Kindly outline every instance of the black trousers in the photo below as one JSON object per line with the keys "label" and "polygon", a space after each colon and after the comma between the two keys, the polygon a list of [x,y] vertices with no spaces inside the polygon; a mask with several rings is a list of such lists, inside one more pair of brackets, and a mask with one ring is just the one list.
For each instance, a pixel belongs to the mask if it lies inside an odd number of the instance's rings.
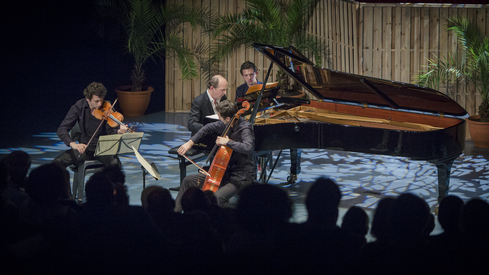
{"label": "black trousers", "polygon": [[122,167],[120,160],[117,156],[109,155],[111,156],[94,156],[94,151],[87,151],[79,157],[79,152],[71,149],[64,152],[54,159],[53,162],[59,163],[65,167],[72,165],[78,166],[86,160],[92,160],[94,159],[99,161],[106,167],[113,165],[117,165],[120,169]]}

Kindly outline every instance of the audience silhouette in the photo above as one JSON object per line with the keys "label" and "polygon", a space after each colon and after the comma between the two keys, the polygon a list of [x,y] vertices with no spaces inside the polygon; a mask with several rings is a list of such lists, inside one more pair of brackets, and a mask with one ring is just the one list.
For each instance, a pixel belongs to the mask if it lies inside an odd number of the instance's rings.
{"label": "audience silhouette", "polygon": [[366,245],[366,240],[365,236],[368,234],[369,228],[369,218],[366,212],[361,208],[357,206],[351,206],[348,210],[344,216],[342,221],[341,228],[346,234],[350,234],[362,237]]}
{"label": "audience silhouette", "polygon": [[479,198],[475,198],[468,201],[463,208],[462,213],[461,220],[462,238],[460,252],[461,258],[456,260],[459,265],[459,271],[467,272],[467,274],[474,274],[487,269],[488,265],[487,260],[489,256],[489,204]]}
{"label": "audience silhouette", "polygon": [[[53,163],[38,166],[29,173],[30,157],[25,152],[15,151],[0,161],[0,190],[1,194],[0,215],[0,256],[3,262],[2,270],[18,273],[64,273],[71,272],[79,274],[190,273],[258,273],[406,274],[450,274],[475,273],[485,269],[489,251],[489,204],[480,198],[471,199],[466,203],[457,196],[447,196],[440,203],[437,217],[431,214],[427,203],[415,194],[404,193],[399,196],[382,198],[377,204],[371,223],[370,234],[375,240],[368,242],[369,218],[365,210],[357,206],[350,207],[339,224],[339,206],[342,196],[339,186],[332,179],[318,178],[312,184],[305,197],[307,220],[302,223],[291,222],[293,203],[283,188],[269,184],[254,184],[243,188],[239,195],[236,209],[218,207],[213,192],[204,192],[196,187],[187,189],[182,198],[183,213],[174,212],[175,202],[169,190],[159,186],[148,186],[141,194],[141,206],[130,205],[124,174],[119,167],[108,167],[92,175],[85,186],[86,202],[80,206],[71,198],[69,173],[65,168]],[[433,235],[436,217],[443,231],[440,235]]]}
{"label": "audience silhouette", "polygon": [[27,181],[27,175],[29,170],[31,166],[31,158],[26,152],[22,151],[14,151],[7,155],[4,159],[5,166],[7,170],[7,184],[6,188],[2,193],[2,197],[4,200],[8,200],[12,203],[18,208],[22,203],[28,199],[28,195],[25,191],[25,185]]}

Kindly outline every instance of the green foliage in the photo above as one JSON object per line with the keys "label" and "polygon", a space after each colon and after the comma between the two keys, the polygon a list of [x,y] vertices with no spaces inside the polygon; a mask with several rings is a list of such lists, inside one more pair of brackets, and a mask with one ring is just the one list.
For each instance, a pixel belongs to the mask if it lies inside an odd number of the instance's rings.
{"label": "green foliage", "polygon": [[228,56],[233,52],[237,51],[241,46],[251,48],[253,43],[258,43],[284,47],[293,46],[305,54],[310,54],[314,57],[316,64],[320,66],[322,62],[322,57],[328,55],[328,51],[327,46],[322,45],[316,36],[308,34],[304,29],[318,1],[319,0],[246,0],[247,8],[237,14],[227,14],[219,17],[214,20],[207,30],[217,42],[211,48],[211,59],[216,62]]}
{"label": "green foliage", "polygon": [[[110,19],[118,24],[124,31],[124,42],[127,52],[133,56],[135,62],[131,77],[134,91],[141,91],[146,72],[142,69],[144,64],[150,59],[154,60],[159,59],[163,61],[167,58],[175,57],[182,71],[182,76],[184,80],[198,76],[198,72],[199,68],[197,64],[198,56],[208,50],[204,47],[198,47],[195,49],[191,49],[185,46],[183,39],[178,30],[178,25],[186,22],[190,23],[192,27],[205,24],[204,18],[210,16],[207,11],[183,5],[170,5],[156,4],[151,0],[98,0],[98,11],[102,17]],[[167,30],[165,34],[165,26]]]}
{"label": "green foliage", "polygon": [[440,83],[447,83],[459,85],[464,84],[473,83],[480,94],[482,98],[482,103],[479,107],[479,114],[482,121],[489,121],[489,40],[480,30],[475,23],[461,17],[455,16],[447,19],[447,27],[446,31],[453,31],[457,37],[459,44],[463,50],[461,56],[451,54],[429,61],[427,68],[416,77],[418,84],[436,89],[439,89]]}

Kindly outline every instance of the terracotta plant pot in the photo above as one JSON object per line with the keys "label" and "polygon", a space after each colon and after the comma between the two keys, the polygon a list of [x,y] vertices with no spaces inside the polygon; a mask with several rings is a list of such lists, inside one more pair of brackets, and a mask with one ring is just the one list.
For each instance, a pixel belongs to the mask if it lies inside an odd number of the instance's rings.
{"label": "terracotta plant pot", "polygon": [[489,122],[480,122],[480,116],[478,115],[469,116],[466,120],[469,126],[469,131],[470,135],[475,147],[480,148],[489,148]]}
{"label": "terracotta plant pot", "polygon": [[147,87],[147,90],[136,92],[131,90],[133,86],[129,85],[126,85],[115,88],[118,96],[118,102],[124,116],[140,116],[144,115],[149,104],[152,92],[154,91],[154,87]]}

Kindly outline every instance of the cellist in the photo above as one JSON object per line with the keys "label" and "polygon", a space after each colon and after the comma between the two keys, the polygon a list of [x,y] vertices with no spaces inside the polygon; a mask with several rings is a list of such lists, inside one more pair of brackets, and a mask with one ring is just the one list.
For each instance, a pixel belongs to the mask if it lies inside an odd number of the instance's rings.
{"label": "cellist", "polygon": [[[99,110],[103,104],[107,91],[105,87],[102,83],[92,82],[83,91],[84,98],[79,100],[71,106],[66,116],[58,128],[57,133],[58,137],[71,149],[64,152],[54,159],[53,162],[57,162],[66,167],[72,164],[78,164],[88,159],[97,159],[107,167],[113,165],[121,166],[120,159],[116,156],[102,156],[94,157],[96,147],[99,136],[118,133],[121,134],[127,132],[127,126],[121,125],[116,128],[110,127],[106,121],[101,121],[94,116],[95,110]],[[70,133],[77,122],[80,128],[80,135],[77,140],[73,140]]]}
{"label": "cellist", "polygon": [[[229,207],[229,199],[235,195],[239,189],[252,183],[255,177],[255,166],[253,158],[254,144],[254,137],[251,124],[242,117],[236,120],[232,121],[233,116],[238,112],[236,104],[228,100],[224,100],[219,103],[216,108],[218,114],[219,120],[205,125],[187,142],[178,149],[178,153],[183,155],[196,143],[202,138],[213,133],[221,134],[230,123],[230,127],[227,132],[227,136],[218,136],[215,143],[219,146],[224,145],[233,150],[224,176],[220,183],[219,189],[215,193],[220,207]],[[194,175],[187,176],[183,181],[175,201],[176,203],[175,212],[182,212],[181,199],[186,190],[192,186],[199,186],[201,189],[207,175],[199,173]]]}

